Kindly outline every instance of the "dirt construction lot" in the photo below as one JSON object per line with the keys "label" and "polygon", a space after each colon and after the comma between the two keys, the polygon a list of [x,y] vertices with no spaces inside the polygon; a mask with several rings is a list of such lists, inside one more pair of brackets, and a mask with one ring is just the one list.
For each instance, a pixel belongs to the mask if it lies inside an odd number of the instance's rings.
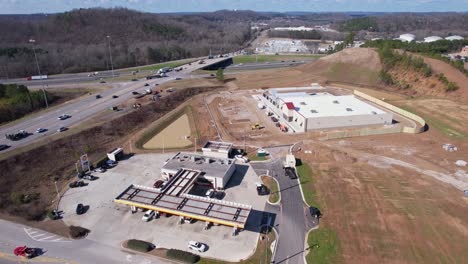
{"label": "dirt construction lot", "polygon": [[[113,199],[131,184],[150,186],[160,177],[160,169],[166,159],[174,154],[141,154],[119,162],[118,166],[109,170],[105,173],[95,174],[100,179],[90,182],[88,186],[72,189],[66,192],[61,201],[59,208],[65,212],[64,220],[67,225],[78,225],[90,229],[89,239],[115,247],[120,247],[120,243],[127,239],[140,239],[154,243],[158,247],[187,250],[187,241],[194,240],[206,243],[210,249],[200,255],[234,262],[248,258],[255,250],[259,234],[257,229],[261,219],[261,213],[252,213],[244,230],[234,237],[232,235],[232,227],[214,226],[208,230],[204,230],[204,222],[197,221],[191,224],[178,224],[179,217],[175,216],[161,218],[147,222],[142,222],[143,211],[131,215],[129,207],[113,203]],[[255,184],[259,179],[251,168],[244,165],[237,165],[236,172],[232,177],[226,189],[224,200],[237,202],[252,205],[256,212],[263,211],[267,198],[259,198],[256,193]],[[75,209],[78,202],[90,207],[84,215],[76,215]]]}
{"label": "dirt construction lot", "polygon": [[146,149],[151,149],[174,148],[183,148],[191,145],[193,143],[189,140],[191,133],[188,115],[184,114],[156,135],[142,146]]}

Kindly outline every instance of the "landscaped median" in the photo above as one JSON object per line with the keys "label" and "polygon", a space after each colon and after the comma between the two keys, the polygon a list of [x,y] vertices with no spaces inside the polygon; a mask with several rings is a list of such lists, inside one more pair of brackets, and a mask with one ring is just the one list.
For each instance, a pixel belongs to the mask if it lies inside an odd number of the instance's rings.
{"label": "landscaped median", "polygon": [[263,183],[268,189],[270,192],[268,202],[272,204],[276,204],[280,202],[280,197],[281,199],[278,183],[273,177],[269,176],[262,176],[260,177]]}
{"label": "landscaped median", "polygon": [[135,239],[131,239],[123,242],[121,247],[128,249],[152,255],[157,257],[162,258],[173,260],[183,263],[196,263],[200,261],[200,256],[186,251],[176,249],[172,249],[156,248],[152,243],[145,241]]}
{"label": "landscaped median", "polygon": [[[307,263],[334,263],[338,260],[339,242],[335,232],[327,226],[326,222],[321,224],[319,229],[311,230],[308,234],[307,241],[308,247],[308,252],[305,257]],[[318,199],[318,194],[315,185],[320,175],[319,169],[311,168],[308,164],[304,164],[298,159],[296,168],[298,173],[300,182],[304,197],[306,203],[310,206],[316,207],[323,210],[320,206]]]}

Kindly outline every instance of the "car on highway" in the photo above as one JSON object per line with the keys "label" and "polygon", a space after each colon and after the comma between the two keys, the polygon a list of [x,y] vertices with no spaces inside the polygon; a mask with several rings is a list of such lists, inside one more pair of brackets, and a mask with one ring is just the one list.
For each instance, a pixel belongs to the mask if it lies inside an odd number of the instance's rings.
{"label": "car on highway", "polygon": [[149,84],[147,83],[145,83],[144,86],[149,86]]}
{"label": "car on highway", "polygon": [[10,146],[5,144],[1,144],[0,147],[0,151],[4,150],[9,148]]}
{"label": "car on highway", "polygon": [[174,80],[182,80],[182,78],[180,77],[178,77]]}
{"label": "car on highway", "polygon": [[206,251],[207,250],[207,246],[204,244],[200,242],[194,241],[189,241],[188,243],[188,247],[189,249],[197,251],[201,253]]}
{"label": "car on highway", "polygon": [[97,99],[99,99],[103,97],[99,94],[98,94],[94,97]]}
{"label": "car on highway", "polygon": [[137,81],[139,80],[135,78],[130,81]]}
{"label": "car on highway", "polygon": [[106,83],[106,81],[102,80],[99,82],[103,84],[104,83]]}
{"label": "car on highway", "polygon": [[47,129],[43,128],[38,128],[37,130],[36,128],[36,133],[42,133],[47,131]]}
{"label": "car on highway", "polygon": [[63,132],[67,130],[68,130],[68,128],[63,126],[59,128],[58,127],[57,132]]}
{"label": "car on highway", "polygon": [[83,214],[85,212],[85,208],[83,204],[79,203],[76,208],[76,214],[79,215]]}
{"label": "car on highway", "polygon": [[139,95],[140,93],[136,91],[132,91],[132,94],[135,95]]}
{"label": "car on highway", "polygon": [[155,215],[155,211],[153,210],[147,210],[142,218],[143,221],[147,222],[151,220]]}
{"label": "car on highway", "polygon": [[70,188],[74,188],[81,187],[87,185],[82,181],[73,181],[75,182],[71,182],[69,185]]}
{"label": "car on highway", "polygon": [[61,120],[65,120],[69,118],[71,118],[71,116],[67,114],[63,114],[59,116],[58,119]]}
{"label": "car on highway", "polygon": [[112,95],[112,98],[116,99],[116,98],[120,97],[117,95]]}

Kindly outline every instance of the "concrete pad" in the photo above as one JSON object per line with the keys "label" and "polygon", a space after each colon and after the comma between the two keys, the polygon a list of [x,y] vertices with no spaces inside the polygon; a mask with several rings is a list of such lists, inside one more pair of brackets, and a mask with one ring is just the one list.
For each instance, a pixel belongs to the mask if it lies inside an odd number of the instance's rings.
{"label": "concrete pad", "polygon": [[[147,222],[142,221],[143,212],[131,214],[130,207],[113,203],[113,199],[131,184],[150,186],[157,180],[161,178],[160,170],[166,160],[175,154],[173,152],[168,154],[144,154],[136,155],[127,160],[120,161],[117,166],[103,173],[92,174],[101,178],[94,181],[88,181],[88,186],[68,190],[64,195],[60,204],[60,209],[64,211],[64,220],[66,224],[82,226],[91,230],[88,238],[97,242],[118,247],[123,240],[135,238],[151,242],[160,247],[187,250],[187,241],[194,240],[205,243],[209,246],[208,251],[199,255],[235,262],[248,257],[255,252],[259,234],[259,226],[267,198],[257,196],[255,184],[259,179],[250,165],[236,165],[236,171],[226,187],[224,200],[252,205],[252,211],[245,229],[236,236],[232,236],[233,228],[224,226],[213,226],[208,230],[204,230],[205,223],[200,221],[190,224],[179,224],[179,216],[163,217]],[[75,209],[78,202],[90,207],[84,215],[76,215]]]}

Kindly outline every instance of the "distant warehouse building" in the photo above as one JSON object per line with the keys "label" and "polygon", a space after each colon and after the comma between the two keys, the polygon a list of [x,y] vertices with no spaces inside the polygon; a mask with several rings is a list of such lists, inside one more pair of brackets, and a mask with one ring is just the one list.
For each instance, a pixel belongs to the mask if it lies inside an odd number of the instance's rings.
{"label": "distant warehouse building", "polygon": [[424,37],[424,42],[427,43],[433,42],[444,39],[438,36],[430,36],[425,38]]}
{"label": "distant warehouse building", "polygon": [[453,41],[454,40],[461,40],[465,39],[463,37],[458,35],[453,35],[455,36],[451,36],[444,38],[447,40]]}
{"label": "distant warehouse building", "polygon": [[226,185],[235,171],[235,163],[233,159],[225,158],[217,158],[199,154],[197,153],[179,152],[171,158],[167,160],[165,164],[161,169],[162,179],[167,180],[174,176],[180,169],[187,169],[201,172],[198,178],[202,178],[210,182],[215,189],[223,189]]}
{"label": "distant warehouse building", "polygon": [[319,92],[310,88],[304,87],[301,92],[298,88],[290,88],[270,89],[262,95],[275,107],[280,110],[283,118],[298,132],[303,132],[312,130],[360,126],[379,125],[392,124],[393,115],[365,102],[358,99],[352,95],[337,96],[324,92]]}

